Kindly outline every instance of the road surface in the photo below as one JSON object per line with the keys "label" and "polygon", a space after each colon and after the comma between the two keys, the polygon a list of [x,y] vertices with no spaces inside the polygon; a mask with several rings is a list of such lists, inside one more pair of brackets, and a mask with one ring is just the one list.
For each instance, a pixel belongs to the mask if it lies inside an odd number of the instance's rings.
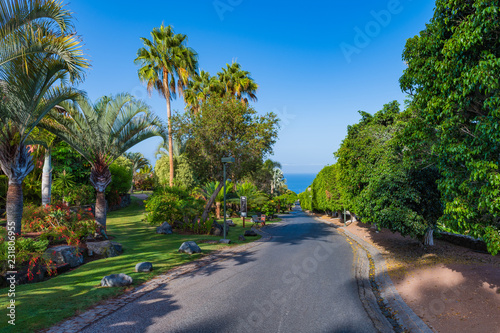
{"label": "road surface", "polygon": [[353,256],[351,246],[332,227],[316,221],[301,211],[296,211],[284,218],[283,222],[267,226],[265,231],[272,235],[272,239],[237,255],[232,259],[208,265],[191,274],[178,278],[142,297],[86,328],[84,332],[285,332],[376,332],[359,299],[353,268]]}

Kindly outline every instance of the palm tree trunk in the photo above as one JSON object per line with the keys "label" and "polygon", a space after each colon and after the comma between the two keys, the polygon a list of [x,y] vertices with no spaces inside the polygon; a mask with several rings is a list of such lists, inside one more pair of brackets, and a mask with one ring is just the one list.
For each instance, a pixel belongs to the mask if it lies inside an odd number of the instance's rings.
{"label": "palm tree trunk", "polygon": [[52,176],[51,153],[50,149],[45,149],[45,157],[42,176],[42,206],[49,205],[50,205],[51,201],[51,196]]}
{"label": "palm tree trunk", "polygon": [[169,156],[169,164],[170,168],[169,172],[170,178],[169,183],[171,188],[173,185],[174,175],[174,171],[173,148],[173,140],[171,120],[171,109],[170,92],[168,86],[168,73],[164,68],[163,73],[163,83],[166,101],[167,101],[167,111],[168,133]]}
{"label": "palm tree trunk", "polygon": [[221,204],[220,202],[216,202],[216,215],[217,219],[221,219],[220,210]]}
{"label": "palm tree trunk", "polygon": [[95,219],[98,224],[99,225],[103,227],[106,232],[106,217],[107,213],[106,208],[106,203],[105,192],[97,192],[96,204],[95,209]]}
{"label": "palm tree trunk", "polygon": [[21,234],[21,225],[23,209],[23,198],[22,183],[13,182],[9,182],[7,197],[6,211],[7,215],[7,226],[9,227],[13,225],[15,226],[14,232],[17,234]]}
{"label": "palm tree trunk", "polygon": [[210,209],[214,203],[216,198],[216,197],[221,190],[224,185],[225,184],[221,181],[218,186],[209,199],[206,205],[203,213],[201,217],[201,221],[202,223],[206,221],[207,220]]}

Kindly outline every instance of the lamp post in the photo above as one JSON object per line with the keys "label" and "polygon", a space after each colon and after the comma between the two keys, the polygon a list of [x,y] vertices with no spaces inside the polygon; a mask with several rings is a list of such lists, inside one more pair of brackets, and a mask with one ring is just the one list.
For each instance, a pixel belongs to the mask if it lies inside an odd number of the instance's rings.
{"label": "lamp post", "polygon": [[223,169],[224,193],[224,205],[223,209],[224,219],[224,224],[223,228],[224,232],[224,241],[226,238],[226,164],[229,163],[234,163],[235,161],[236,160],[232,157],[225,157],[227,158],[222,158],[221,160],[223,164]]}

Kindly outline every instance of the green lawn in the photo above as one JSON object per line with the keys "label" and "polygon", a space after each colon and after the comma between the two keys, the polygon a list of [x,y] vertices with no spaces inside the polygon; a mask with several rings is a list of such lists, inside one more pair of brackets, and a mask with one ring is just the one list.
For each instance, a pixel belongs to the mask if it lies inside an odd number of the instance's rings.
{"label": "green lawn", "polygon": [[[155,228],[141,221],[143,209],[138,200],[134,198],[130,207],[110,213],[107,222],[109,235],[114,236],[116,241],[123,245],[124,253],[117,257],[100,260],[88,263],[74,270],[40,283],[17,286],[16,293],[16,332],[30,332],[49,327],[64,319],[79,313],[87,309],[100,301],[123,293],[125,288],[103,288],[99,287],[101,279],[106,275],[117,273],[124,273],[130,275],[134,280],[134,285],[140,284],[159,274],[167,271],[173,267],[196,259],[212,251],[229,245],[207,244],[199,244],[204,254],[193,255],[179,254],[177,251],[182,242],[190,240],[217,240],[222,237],[199,235],[159,235],[155,233]],[[8,303],[6,289],[0,289],[0,332],[13,330],[7,323],[6,308]],[[245,243],[238,241],[238,236],[244,233],[240,219],[232,219],[238,226],[230,228],[228,238],[232,240],[233,245]],[[144,261],[148,261],[153,263],[155,270],[151,273],[134,273],[135,264]],[[246,220],[246,230],[252,225]],[[254,237],[246,242],[258,239]]]}

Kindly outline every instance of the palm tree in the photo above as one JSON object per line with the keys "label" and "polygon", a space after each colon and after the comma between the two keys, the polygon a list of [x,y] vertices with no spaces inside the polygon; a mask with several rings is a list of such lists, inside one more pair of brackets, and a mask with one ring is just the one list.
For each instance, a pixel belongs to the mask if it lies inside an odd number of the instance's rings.
{"label": "palm tree", "polygon": [[64,60],[74,76],[81,74],[81,69],[89,66],[80,51],[79,46],[80,42],[78,38],[73,32],[74,28],[71,21],[72,17],[70,12],[59,2],[51,0],[8,0],[0,2],[0,39],[2,47],[0,49],[0,68],[15,59],[22,59],[26,71],[29,56],[42,54],[55,56]]}
{"label": "palm tree", "polygon": [[[138,72],[139,78],[147,84],[147,89],[150,95],[154,89],[166,100],[167,105],[168,137],[169,151],[173,151],[173,139],[171,121],[171,100],[177,97],[177,94],[182,95],[188,84],[189,78],[194,75],[197,69],[197,54],[193,49],[186,47],[187,36],[182,34],[175,34],[171,26],[166,27],[162,24],[160,28],[154,28],[151,34],[152,40],[145,38],[141,38],[145,47],[138,50],[137,57],[134,62],[141,66]],[[170,167],[170,186],[173,186],[174,172],[174,162],[171,155],[169,159]]]}
{"label": "palm tree", "polygon": [[[256,186],[250,182],[246,182],[237,184],[236,189],[236,193],[239,198],[243,196],[247,198],[248,205],[260,205],[268,200],[268,196],[261,192],[259,192]],[[237,199],[234,203],[239,203],[239,199]]]}
{"label": "palm tree", "polygon": [[169,154],[169,145],[164,141],[159,144],[155,152],[155,158],[159,159],[158,155],[160,158],[164,156],[172,156],[174,159],[179,157],[181,155],[186,151],[187,144],[187,140],[178,140],[174,139],[173,142],[173,154]]}
{"label": "palm tree", "polygon": [[80,48],[80,40],[71,30],[71,14],[58,2],[47,0],[13,0],[0,2],[0,162],[0,166],[9,179],[9,186],[7,196],[7,223],[14,224],[16,234],[21,233],[21,222],[23,206],[22,181],[33,169],[32,159],[25,143],[27,138],[39,122],[50,110],[63,101],[76,98],[79,92],[66,86],[58,86],[62,82],[66,82],[68,78],[73,81],[81,79],[83,69],[88,67],[88,63],[84,58]]}
{"label": "palm tree", "polygon": [[67,103],[62,105],[67,113],[51,112],[51,121],[41,121],[40,126],[55,134],[77,151],[92,165],[90,179],[91,183],[97,191],[95,214],[96,222],[106,229],[106,207],[105,190],[111,181],[111,175],[109,167],[112,162],[126,151],[138,143],[151,137],[163,135],[162,130],[162,125],[159,119],[151,113],[149,106],[127,94],[120,94],[112,97],[105,96],[94,103],[83,98],[72,104]]}
{"label": "palm tree", "polygon": [[[132,163],[133,167],[132,166],[133,172],[133,178],[135,182],[136,181],[138,170],[142,169],[147,166],[150,166],[150,163],[148,159],[144,157],[142,153],[136,152],[135,153],[129,152],[130,153],[125,153],[124,156],[129,159]],[[134,181],[132,185],[132,186],[129,193],[133,193],[134,185]]]}
{"label": "palm tree", "polygon": [[188,86],[184,93],[185,102],[191,109],[196,115],[199,111],[202,103],[206,101],[211,94],[222,95],[224,94],[224,90],[222,85],[217,77],[212,77],[209,73],[202,70],[199,74],[195,74],[190,82],[189,80]]}
{"label": "palm tree", "polygon": [[247,71],[243,71],[240,64],[234,61],[231,65],[227,64],[226,67],[221,70],[223,71],[218,73],[219,80],[222,84],[224,88],[224,95],[234,96],[238,99],[247,104],[249,98],[253,101],[257,101],[256,93],[258,86],[255,82],[250,76],[250,73]]}
{"label": "palm tree", "polygon": [[[206,185],[202,187],[197,189],[196,192],[202,196],[207,202],[209,199],[218,188],[220,183],[218,180],[214,182],[210,182],[206,184]],[[216,218],[219,219],[221,218],[221,205],[224,199],[224,192],[221,188],[215,198],[216,208]],[[231,190],[231,181],[226,179],[226,199]]]}

